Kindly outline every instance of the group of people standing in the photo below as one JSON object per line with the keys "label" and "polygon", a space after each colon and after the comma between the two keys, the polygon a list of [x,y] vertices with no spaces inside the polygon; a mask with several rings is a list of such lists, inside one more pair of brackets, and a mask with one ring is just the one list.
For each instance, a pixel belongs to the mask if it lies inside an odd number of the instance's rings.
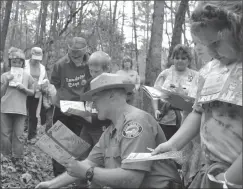
{"label": "group of people standing", "polygon": [[[133,106],[134,97],[139,89],[140,81],[137,71],[132,70],[133,63],[130,57],[124,57],[122,64],[122,69],[115,74],[111,74],[111,57],[101,50],[88,55],[86,40],[80,37],[74,37],[68,43],[68,51],[66,55],[56,62],[49,81],[41,64],[42,50],[37,47],[32,49],[32,56],[30,61],[25,61],[24,53],[20,49],[14,48],[9,49],[9,66],[25,68],[23,82],[14,87],[8,86],[13,77],[9,71],[1,75],[1,134],[2,154],[11,156],[15,163],[23,157],[23,146],[19,140],[19,136],[23,133],[24,121],[27,114],[25,102],[31,103],[32,111],[28,116],[39,117],[42,108],[44,100],[50,100],[51,106],[45,106],[52,110],[52,122],[61,121],[71,130],[91,145],[90,149],[78,159],[60,164],[53,159],[53,170],[55,178],[49,181],[39,183],[35,188],[59,188],[75,182],[81,188],[87,187],[96,188],[108,187],[113,188],[185,188],[242,188],[242,104],[216,100],[211,102],[203,103],[198,101],[204,85],[214,82],[215,76],[222,78],[218,83],[223,82],[226,74],[237,67],[242,72],[242,60],[241,51],[243,39],[242,20],[242,4],[238,1],[203,1],[198,4],[191,16],[191,32],[195,44],[200,44],[205,48],[212,58],[198,73],[190,68],[192,57],[189,47],[179,44],[174,48],[170,61],[174,64],[159,74],[154,84],[154,88],[174,88],[182,94],[195,97],[195,101],[191,112],[179,109],[170,104],[166,99],[171,98],[167,93],[162,99],[152,101],[154,112],[153,116]],[[131,152],[149,152],[148,148],[153,150],[152,155],[170,151],[189,150],[186,161],[180,167],[172,159],[129,163],[123,161]],[[84,114],[79,116],[63,113],[60,108],[60,100],[83,101],[87,107],[91,105],[98,111],[89,115]],[[27,138],[31,139],[35,134],[34,130],[29,129]],[[29,119],[29,128],[32,123],[37,125],[37,121]],[[178,168],[183,170],[182,180],[178,172]]]}

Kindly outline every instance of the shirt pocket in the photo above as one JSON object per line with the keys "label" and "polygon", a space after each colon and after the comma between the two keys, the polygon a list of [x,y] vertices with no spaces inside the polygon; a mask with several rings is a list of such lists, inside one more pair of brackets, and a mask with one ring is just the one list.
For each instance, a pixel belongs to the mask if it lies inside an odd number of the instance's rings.
{"label": "shirt pocket", "polygon": [[120,148],[117,146],[112,146],[108,148],[106,148],[105,153],[105,168],[117,168],[121,166],[121,157]]}

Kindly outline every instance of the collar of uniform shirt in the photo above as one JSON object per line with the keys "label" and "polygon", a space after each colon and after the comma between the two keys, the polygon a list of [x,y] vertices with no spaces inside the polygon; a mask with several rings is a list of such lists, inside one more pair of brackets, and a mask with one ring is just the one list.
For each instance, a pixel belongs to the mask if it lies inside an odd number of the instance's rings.
{"label": "collar of uniform shirt", "polygon": [[124,112],[118,119],[118,120],[115,126],[112,122],[111,128],[112,127],[110,130],[110,136],[112,139],[115,135],[117,131],[123,130],[123,129],[125,125],[126,124],[124,124],[126,120],[126,115],[130,112]]}

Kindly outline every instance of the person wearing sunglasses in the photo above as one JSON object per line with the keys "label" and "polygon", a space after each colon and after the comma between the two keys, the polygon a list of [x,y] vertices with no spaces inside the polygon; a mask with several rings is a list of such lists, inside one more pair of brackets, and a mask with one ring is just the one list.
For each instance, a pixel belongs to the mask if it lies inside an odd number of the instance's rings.
{"label": "person wearing sunglasses", "polygon": [[[61,58],[55,63],[51,76],[50,83],[54,85],[56,89],[56,95],[54,99],[53,97],[54,110],[52,119],[54,123],[59,120],[78,136],[79,136],[82,128],[84,124],[87,124],[87,121],[83,118],[78,116],[66,114],[60,111],[60,100],[75,101],[80,101],[80,94],[82,94],[87,83],[87,82],[91,77],[87,63],[89,56],[87,52],[87,43],[85,39],[81,37],[74,37],[67,42],[68,52],[65,56]],[[57,176],[65,171],[64,167],[53,159],[53,166],[54,176]]]}

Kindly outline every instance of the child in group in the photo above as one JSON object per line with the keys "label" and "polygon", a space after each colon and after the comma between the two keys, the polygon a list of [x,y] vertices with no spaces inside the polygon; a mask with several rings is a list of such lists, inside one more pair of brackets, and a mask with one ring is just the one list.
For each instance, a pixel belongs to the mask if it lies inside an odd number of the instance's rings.
{"label": "child in group", "polygon": [[[225,102],[211,99],[210,102],[198,101],[202,94],[202,90],[216,85],[217,91],[206,91],[211,94],[219,92],[217,87],[223,84],[226,75],[232,71],[236,70],[242,72],[242,58],[240,54],[242,51],[241,46],[243,41],[242,28],[242,1],[205,1],[199,3],[192,15],[192,19],[191,31],[198,41],[207,47],[211,56],[217,60],[213,61],[208,72],[203,74],[199,79],[196,101],[193,107],[193,111],[188,116],[181,127],[169,141],[161,144],[154,150],[153,155],[162,152],[173,150],[180,150],[195,136],[200,132],[201,141],[201,145],[205,161],[205,165],[199,171],[189,187],[190,188],[242,188],[242,97],[236,102],[229,99],[224,99]],[[242,84],[236,87],[242,93]]]}
{"label": "child in group", "polygon": [[[20,138],[24,131],[24,125],[27,113],[26,106],[26,100],[28,95],[33,97],[34,93],[34,80],[30,75],[23,71],[22,83],[18,83],[15,88],[15,86],[9,86],[9,84],[14,77],[15,76],[11,74],[11,70],[1,75],[1,150],[4,156],[10,157],[12,161],[16,166],[16,168],[21,169],[21,165],[23,160],[23,152],[24,146],[20,139]],[[15,67],[20,68],[24,68],[25,64],[25,56],[22,50],[12,47],[9,50],[9,67],[11,68]]]}
{"label": "child in group", "polygon": [[[105,129],[110,125],[110,121],[108,120],[99,120],[97,116],[97,113],[93,112],[92,112],[91,116],[80,115],[84,118],[84,119],[90,123],[83,126],[80,136],[83,139],[91,145],[90,149],[84,154],[80,158],[80,160],[85,159],[89,154],[89,153],[95,145],[99,140],[104,130]],[[110,72],[111,60],[110,56],[106,53],[101,51],[97,51],[97,52],[92,53],[88,61],[89,70],[92,78],[88,80],[86,85],[84,89],[84,92],[90,90],[90,84],[91,80],[103,73],[108,73]],[[92,111],[94,107],[92,107],[92,103],[88,102],[85,102],[87,108],[88,108]],[[81,181],[77,183],[76,184],[80,187],[84,185],[86,185],[87,181]]]}

